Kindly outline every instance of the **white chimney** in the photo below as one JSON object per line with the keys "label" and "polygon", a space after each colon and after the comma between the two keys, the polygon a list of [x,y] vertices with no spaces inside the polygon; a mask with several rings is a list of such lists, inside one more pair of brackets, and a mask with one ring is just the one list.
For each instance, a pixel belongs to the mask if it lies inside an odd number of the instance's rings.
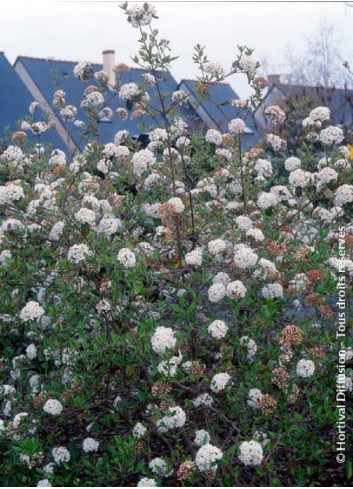
{"label": "white chimney", "polygon": [[115,62],[115,51],[113,50],[107,50],[103,51],[103,71],[105,71],[109,76],[109,83],[111,86],[115,86],[116,82],[116,78],[114,70]]}

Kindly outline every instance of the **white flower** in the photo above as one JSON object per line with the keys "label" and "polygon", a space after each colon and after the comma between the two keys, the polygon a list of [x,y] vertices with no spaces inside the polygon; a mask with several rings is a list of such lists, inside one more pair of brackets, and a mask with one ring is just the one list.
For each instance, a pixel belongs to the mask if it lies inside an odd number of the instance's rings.
{"label": "white flower", "polygon": [[156,159],[154,155],[151,151],[147,149],[143,149],[135,153],[132,158],[133,168],[134,174],[138,176],[142,176],[140,175],[147,170],[156,163]]}
{"label": "white flower", "polygon": [[39,481],[38,480],[37,487],[52,487],[52,485],[49,481],[48,479],[43,479]]}
{"label": "white flower", "polygon": [[104,217],[103,217],[99,224],[98,229],[98,233],[101,233],[110,236],[117,232],[118,230],[122,228],[122,223],[120,219],[112,217],[106,216]]}
{"label": "white flower", "polygon": [[210,254],[214,256],[217,255],[221,254],[227,250],[227,245],[225,241],[221,239],[217,239],[210,241],[208,244],[208,249]]}
{"label": "white flower", "polygon": [[58,401],[54,399],[48,399],[45,404],[44,403],[43,409],[45,412],[54,416],[55,415],[59,415],[63,411],[63,407],[61,403]]}
{"label": "white flower", "polygon": [[239,61],[239,66],[245,73],[252,74],[256,71],[256,67],[257,63],[256,62],[250,55],[246,55],[245,53],[242,53],[240,58]]}
{"label": "white flower", "polygon": [[52,451],[53,459],[54,457],[54,462],[57,464],[59,464],[63,462],[69,462],[70,460],[70,454],[68,450],[64,447],[60,446],[59,447],[55,447]]}
{"label": "white flower", "polygon": [[292,171],[289,176],[289,182],[294,188],[299,187],[303,188],[305,187],[312,182],[313,178],[313,177],[312,173],[299,169]]}
{"label": "white flower", "polygon": [[258,260],[258,254],[254,253],[252,249],[246,245],[242,244],[239,244],[234,246],[234,261],[235,265],[244,270],[255,265]]}
{"label": "white flower", "polygon": [[239,457],[240,461],[245,465],[250,466],[255,466],[260,465],[263,459],[263,450],[261,444],[256,441],[252,440],[249,442],[242,442],[239,448],[240,452]]}
{"label": "white flower", "polygon": [[165,361],[160,362],[158,366],[157,367],[158,372],[166,376],[173,377],[176,375],[177,369],[182,360],[182,356],[181,354],[178,356],[173,356],[169,359]]}
{"label": "white flower", "polygon": [[140,423],[136,423],[132,431],[132,433],[134,437],[139,439],[143,437],[147,432],[147,428]]}
{"label": "white flower", "polygon": [[89,256],[93,255],[93,253],[91,252],[86,244],[78,244],[71,246],[68,252],[68,260],[73,263],[77,264],[83,261]]}
{"label": "white flower", "polygon": [[227,284],[226,291],[226,295],[231,298],[234,299],[241,299],[245,297],[247,290],[246,288],[242,282],[238,280],[237,280]]}
{"label": "white flower", "polygon": [[334,201],[335,205],[340,207],[348,203],[353,202],[353,185],[344,184],[342,185],[336,189],[335,193],[335,197]]}
{"label": "white flower", "polygon": [[18,185],[11,184],[11,185],[4,186],[0,186],[0,205],[6,204],[10,204],[24,197],[24,193],[22,187]]}
{"label": "white flower", "polygon": [[320,106],[315,108],[310,112],[309,117],[312,120],[316,122],[317,121],[323,122],[329,120],[330,118],[330,109],[327,107],[325,107]]}
{"label": "white flower", "polygon": [[278,201],[277,196],[270,192],[262,192],[259,196],[257,202],[258,207],[262,210],[266,210],[277,205]]}
{"label": "white flower", "polygon": [[130,250],[127,248],[122,248],[119,252],[117,258],[119,262],[123,265],[128,268],[134,268],[136,265],[136,257],[134,253]]}
{"label": "white flower", "polygon": [[134,5],[126,9],[127,17],[128,21],[133,27],[137,28],[151,24],[153,18],[157,18],[157,15],[155,7],[153,5],[146,3],[139,5]]}
{"label": "white flower", "polygon": [[87,62],[83,61],[85,62],[80,62],[74,66],[73,72],[75,77],[79,78],[80,79],[87,79],[92,71],[91,67],[91,63]]}
{"label": "white flower", "polygon": [[21,311],[20,315],[20,319],[25,322],[32,321],[41,317],[44,313],[44,309],[40,306],[38,302],[34,301],[29,301],[23,308]]}
{"label": "white flower", "polygon": [[228,129],[231,134],[238,133],[236,134],[240,134],[244,133],[246,126],[243,120],[239,118],[238,118],[231,120],[228,125]]}
{"label": "white flower", "polygon": [[143,478],[138,482],[137,487],[157,487],[157,484],[155,480],[153,479],[145,478]]}
{"label": "white flower", "polygon": [[212,470],[216,470],[218,466],[216,462],[221,459],[223,455],[222,451],[218,448],[210,444],[206,444],[201,447],[196,454],[195,461],[198,468],[201,472]]}
{"label": "white flower", "polygon": [[225,286],[226,287],[227,285],[231,280],[228,274],[224,272],[218,272],[213,278],[212,280],[213,284],[221,284]]}
{"label": "white flower", "polygon": [[29,345],[26,350],[26,354],[29,359],[32,360],[37,357],[37,349],[36,347],[33,343]]}
{"label": "white flower", "polygon": [[272,298],[270,299],[279,298],[283,298],[283,288],[281,284],[277,283],[272,283],[274,284],[268,284],[263,287],[261,291],[263,297],[267,299]]}
{"label": "white flower", "polygon": [[221,77],[225,75],[225,71],[223,67],[218,63],[212,62],[208,62],[203,65],[203,71],[208,74],[213,75],[211,76]]}
{"label": "white flower", "polygon": [[321,131],[319,137],[320,141],[326,146],[330,146],[336,144],[338,144],[342,142],[344,138],[344,135],[342,129],[338,127],[332,126],[328,126],[328,127],[322,130]]}
{"label": "white flower", "polygon": [[209,289],[208,290],[208,297],[211,302],[216,303],[223,299],[224,298],[226,294],[226,290],[225,286],[221,283],[216,283],[212,285],[211,285]]}
{"label": "white flower", "polygon": [[88,437],[89,438],[84,439],[83,444],[83,451],[86,453],[95,452],[97,451],[99,446],[99,442],[96,440],[92,438]]}
{"label": "white flower", "polygon": [[185,257],[185,261],[188,265],[197,266],[201,266],[203,261],[202,250],[201,248],[197,248],[192,251],[186,254]]}
{"label": "white flower", "polygon": [[159,432],[164,433],[170,430],[184,426],[186,419],[186,415],[183,409],[178,406],[168,407],[167,415],[157,421],[157,427]]}
{"label": "white flower", "polygon": [[286,159],[284,163],[285,167],[285,169],[289,172],[295,171],[295,170],[299,169],[301,164],[301,160],[299,158],[295,157],[290,157]]}
{"label": "white flower", "polygon": [[267,134],[266,139],[267,142],[275,152],[286,149],[286,141],[285,141],[278,136],[274,134]]}
{"label": "white flower", "polygon": [[209,334],[215,339],[219,339],[223,338],[226,334],[228,330],[228,328],[224,321],[220,320],[215,320],[209,325],[208,330]]}
{"label": "white flower", "polygon": [[174,332],[171,328],[161,327],[157,327],[155,332],[151,339],[152,350],[158,354],[164,354],[167,349],[173,349],[176,344],[176,339],[174,336]]}
{"label": "white flower", "polygon": [[253,229],[249,229],[246,233],[246,236],[252,238],[257,242],[263,242],[265,239],[265,237],[263,233],[260,229],[256,228],[251,228]]}
{"label": "white flower", "polygon": [[188,97],[188,95],[182,90],[176,90],[178,91],[174,91],[172,95],[172,101],[181,105],[187,101]]}
{"label": "white flower", "polygon": [[221,144],[222,144],[222,135],[218,130],[214,129],[209,129],[206,133],[205,140],[209,143],[215,144],[217,146]]}
{"label": "white flower", "polygon": [[220,373],[214,375],[211,381],[210,389],[214,392],[217,393],[225,389],[231,378],[229,374],[227,373]]}
{"label": "white flower", "polygon": [[65,225],[64,221],[60,221],[56,223],[55,223],[51,229],[50,233],[49,234],[49,239],[54,241],[58,241],[62,235],[64,230]]}
{"label": "white flower", "polygon": [[161,477],[167,477],[171,475],[172,471],[172,469],[170,469],[168,465],[162,458],[157,457],[153,459],[152,459],[149,464],[149,468],[153,471],[152,472],[160,476]]}
{"label": "white flower", "polygon": [[95,223],[96,216],[94,211],[90,209],[86,208],[82,208],[77,212],[76,212],[74,218],[75,216],[76,221],[77,221],[84,224],[86,223],[91,225]]}
{"label": "white flower", "polygon": [[249,390],[248,396],[248,400],[247,402],[250,407],[257,407],[257,405],[261,400],[263,396],[262,392],[258,389],[257,388],[253,388]]}
{"label": "white flower", "polygon": [[272,164],[271,162],[265,159],[263,159],[259,158],[256,162],[254,167],[255,171],[259,174],[257,175],[262,177],[267,178],[271,177],[273,173],[273,169]]}
{"label": "white flower", "polygon": [[168,202],[173,208],[175,213],[179,214],[183,212],[185,208],[185,207],[182,201],[179,197],[174,197],[170,199],[169,198]]}
{"label": "white flower", "polygon": [[195,407],[206,406],[210,407],[213,403],[213,398],[208,393],[204,393],[202,394],[201,394],[192,401]]}
{"label": "white flower", "polygon": [[206,444],[209,444],[210,440],[210,436],[208,432],[205,430],[198,430],[197,432],[196,430],[195,436],[194,443],[198,446],[200,447]]}
{"label": "white flower", "polygon": [[119,91],[119,97],[124,100],[131,100],[135,98],[139,98],[141,96],[141,92],[137,84],[135,83],[128,83],[122,85]]}
{"label": "white flower", "polygon": [[299,377],[306,378],[310,377],[314,374],[315,370],[315,365],[313,361],[304,359],[300,359],[296,367],[296,372]]}
{"label": "white flower", "polygon": [[252,220],[247,216],[240,215],[242,216],[238,216],[235,220],[235,222],[239,228],[240,229],[244,231],[246,231],[252,228],[253,226]]}
{"label": "white flower", "polygon": [[85,106],[94,107],[100,106],[104,104],[104,98],[102,94],[100,92],[96,91],[92,91],[86,95],[86,97],[83,102],[84,107]]}

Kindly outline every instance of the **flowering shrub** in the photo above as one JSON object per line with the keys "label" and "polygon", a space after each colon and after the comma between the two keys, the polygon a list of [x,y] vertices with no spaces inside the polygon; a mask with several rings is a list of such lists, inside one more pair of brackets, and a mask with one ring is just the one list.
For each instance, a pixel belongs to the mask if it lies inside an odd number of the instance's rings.
{"label": "flowering shrub", "polygon": [[[134,61],[149,71],[139,83],[112,86],[122,103],[116,114],[124,118],[153,113],[148,88],[156,85],[165,125],[152,130],[147,147],[142,147],[125,131],[119,131],[112,142],[102,145],[92,134],[83,151],[67,161],[64,152],[26,144],[25,132],[0,155],[3,184],[0,188],[1,215],[0,240],[1,418],[0,422],[1,480],[3,485],[51,486],[193,486],[315,485],[343,482],[351,476],[351,461],[335,466],[336,384],[338,350],[343,351],[348,364],[343,377],[347,398],[352,394],[352,373],[348,365],[353,356],[351,330],[337,341],[337,283],[345,276],[347,317],[351,303],[353,228],[353,183],[351,163],[341,129],[330,125],[330,111],[323,106],[311,111],[302,127],[305,143],[288,155],[281,131],[287,116],[277,105],[267,110],[271,131],[259,146],[243,150],[245,122],[237,117],[236,106],[227,134],[211,129],[204,135],[192,133],[178,111],[188,98],[186,93],[165,94],[157,87],[173,60],[168,42],[149,26],[157,11],[149,4],[132,7],[123,5],[128,21],[140,31],[140,50]],[[193,58],[200,69],[199,91],[202,98],[211,84],[244,72],[255,94],[242,104],[250,108],[260,101],[265,82],[256,76],[257,64],[250,49],[242,48],[230,71],[209,61],[199,45]],[[73,72],[86,86],[83,99],[88,121],[79,121],[85,134],[97,122],[98,110],[108,112],[108,76],[103,72],[93,73],[89,63],[79,63]],[[73,123],[77,108],[66,105],[60,89],[53,98]],[[321,148],[319,157],[311,153],[313,143]]]}

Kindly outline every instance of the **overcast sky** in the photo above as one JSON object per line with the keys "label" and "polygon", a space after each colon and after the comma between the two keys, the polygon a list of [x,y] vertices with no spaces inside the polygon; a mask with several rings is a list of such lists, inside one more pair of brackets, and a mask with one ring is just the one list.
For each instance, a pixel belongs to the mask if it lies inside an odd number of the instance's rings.
{"label": "overcast sky", "polygon": [[[193,46],[198,43],[206,46],[209,60],[221,63],[227,69],[235,58],[236,46],[245,44],[255,49],[255,56],[259,59],[266,57],[277,71],[282,70],[287,46],[299,51],[305,44],[305,38],[313,34],[322,21],[335,24],[342,57],[353,62],[353,9],[341,2],[199,2],[195,1],[179,2],[152,2],[156,6],[159,18],[154,24],[163,36],[170,39],[174,54],[180,55],[172,71],[177,80],[195,77],[196,71],[191,59]],[[13,64],[18,55],[101,62],[101,51],[113,48],[116,52],[116,61],[131,64],[130,58],[137,50],[138,31],[128,24],[122,10],[117,7],[121,2],[98,0],[94,1],[46,0],[0,0],[1,27],[0,32],[0,48]],[[245,82],[235,75],[230,82],[241,97],[246,94]]]}

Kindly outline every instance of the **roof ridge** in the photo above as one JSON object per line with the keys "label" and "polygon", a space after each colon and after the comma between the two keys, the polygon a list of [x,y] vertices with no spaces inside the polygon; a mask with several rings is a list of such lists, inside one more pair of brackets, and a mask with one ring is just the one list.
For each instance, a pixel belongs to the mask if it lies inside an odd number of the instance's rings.
{"label": "roof ridge", "polygon": [[342,91],[353,91],[353,88],[343,87],[330,86],[318,85],[304,85],[289,83],[276,83],[272,86],[277,86],[278,88],[283,87],[295,87],[301,89],[310,89],[317,90],[317,89],[321,90]]}
{"label": "roof ridge", "polygon": [[[180,81],[181,84],[184,81],[197,82],[202,83],[201,81],[197,79],[187,78],[182,78]],[[230,83],[226,82],[213,82],[213,81],[209,83],[212,85],[227,85],[231,87]],[[205,83],[207,83],[206,81]]]}
{"label": "roof ridge", "polygon": [[[18,60],[25,59],[48,62],[52,61],[54,62],[65,63],[76,64],[80,62],[81,61],[73,60],[67,60],[59,59],[53,56],[54,57],[39,57],[31,56],[19,55],[16,59],[14,65]],[[129,66],[127,65],[129,69],[129,70],[150,71],[152,71],[146,68]],[[103,66],[103,63],[98,62],[88,61],[89,62],[94,65],[99,65]],[[114,64],[116,65],[123,64],[122,62],[118,62]],[[159,73],[165,71],[159,70],[154,70]],[[169,71],[165,73],[167,73],[171,75],[171,71]]]}

